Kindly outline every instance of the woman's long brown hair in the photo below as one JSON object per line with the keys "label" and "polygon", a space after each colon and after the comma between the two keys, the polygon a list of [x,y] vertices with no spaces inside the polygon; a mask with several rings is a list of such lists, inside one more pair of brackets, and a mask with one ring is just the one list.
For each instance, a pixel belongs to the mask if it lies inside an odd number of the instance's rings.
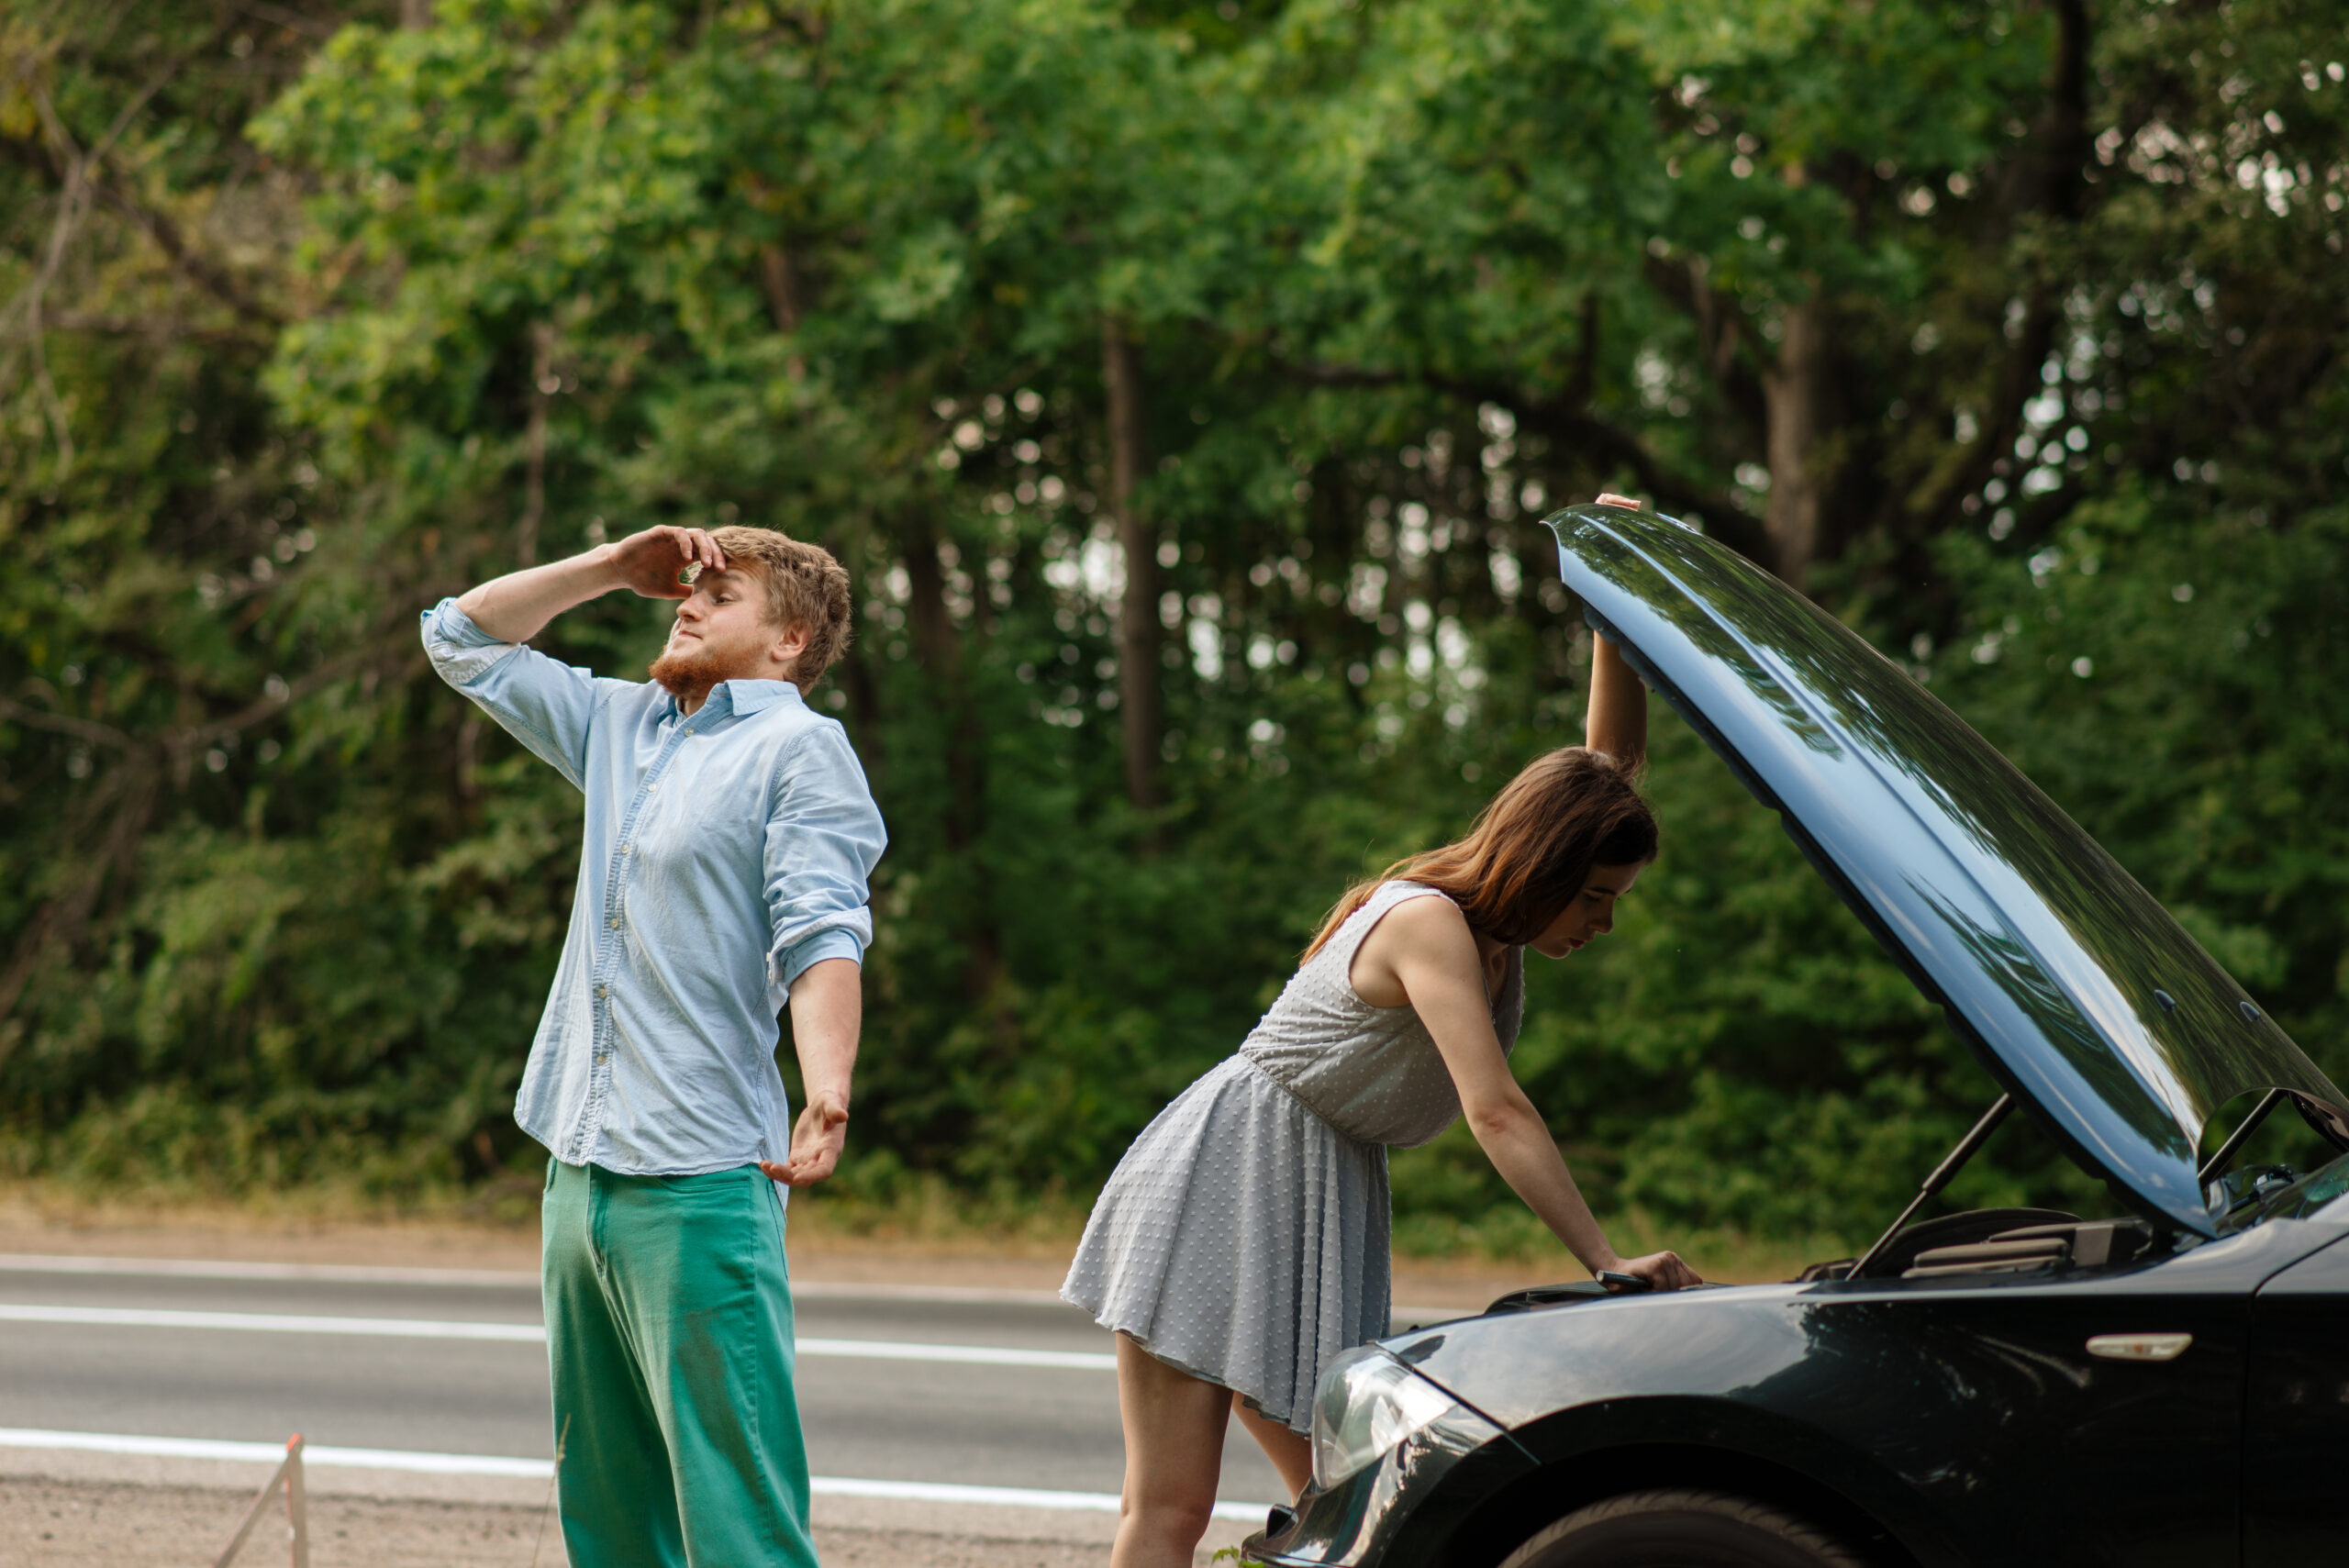
{"label": "woman's long brown hair", "polygon": [[1332,908],[1304,957],[1314,955],[1382,883],[1399,879],[1438,889],[1458,904],[1473,931],[1510,945],[1524,944],[1548,927],[1577,895],[1595,866],[1645,863],[1658,851],[1657,824],[1629,773],[1608,754],[1577,746],[1551,751],[1530,763],[1494,797],[1464,837],[1444,847],[1397,861],[1377,876],[1351,888]]}

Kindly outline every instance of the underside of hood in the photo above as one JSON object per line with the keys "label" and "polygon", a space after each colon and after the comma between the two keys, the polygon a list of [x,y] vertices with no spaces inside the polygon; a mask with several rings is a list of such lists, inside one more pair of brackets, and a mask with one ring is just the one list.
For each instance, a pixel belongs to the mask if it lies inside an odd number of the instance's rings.
{"label": "underside of hood", "polygon": [[2241,1094],[2279,1088],[2333,1141],[2349,1149],[2343,1094],[2148,893],[2043,794],[1924,687],[1803,595],[1700,532],[1651,511],[1589,504],[1546,518],[1559,541],[1562,574],[1591,618],[1744,781],[1930,997],[1942,1004],[1996,1077],[2033,1108],[2076,1159],[2148,1217],[2210,1236],[2217,1230],[2198,1175],[2197,1145],[2213,1113]]}

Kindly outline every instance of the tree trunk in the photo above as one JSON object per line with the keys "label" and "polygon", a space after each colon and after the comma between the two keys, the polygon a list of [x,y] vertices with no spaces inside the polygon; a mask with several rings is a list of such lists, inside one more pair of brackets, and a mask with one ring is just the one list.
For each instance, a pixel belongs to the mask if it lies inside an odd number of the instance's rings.
{"label": "tree trunk", "polygon": [[433,20],[433,0],[400,0],[399,12],[401,28],[409,30],[421,30],[429,27]]}
{"label": "tree trunk", "polygon": [[[6,972],[0,973],[0,1022],[12,1018],[36,973],[48,964],[71,964],[72,947],[80,939],[109,878],[120,884],[133,874],[138,851],[161,795],[161,770],[152,752],[142,751],[117,759],[67,836],[69,841],[89,844],[95,836],[81,830],[110,806],[114,819],[92,853],[86,853],[66,890],[43,904],[26,926]],[[17,1042],[30,1033],[30,1020],[23,1020],[17,1031],[0,1031],[0,1063],[5,1062]]]}
{"label": "tree trunk", "polygon": [[[805,317],[805,290],[792,252],[782,244],[768,242],[760,248],[761,282],[774,326],[780,333],[796,333]],[[786,358],[786,373],[793,381],[805,380],[806,368],[803,357],[795,351]]]}
{"label": "tree trunk", "polygon": [[959,639],[946,600],[946,584],[936,532],[928,516],[917,509],[906,513],[898,533],[909,585],[908,627],[914,650],[944,723],[946,793],[942,824],[948,854],[959,864],[950,875],[962,884],[962,908],[952,921],[967,950],[964,982],[967,999],[977,1004],[994,992],[1002,966],[1001,942],[988,909],[984,880],[971,873],[969,858],[985,828],[987,780],[985,738],[964,668]]}
{"label": "tree trunk", "polygon": [[789,333],[799,329],[803,317],[802,290],[795,261],[789,250],[778,243],[768,242],[760,247],[761,281],[776,330]]}
{"label": "tree trunk", "polygon": [[515,551],[518,569],[526,569],[535,565],[538,539],[545,507],[545,467],[550,403],[557,384],[553,368],[554,328],[544,321],[531,325],[532,357],[525,437],[526,461],[524,507],[516,528]]}
{"label": "tree trunk", "polygon": [[1147,813],[1159,805],[1158,778],[1162,743],[1158,539],[1134,500],[1149,462],[1144,393],[1137,348],[1121,319],[1112,315],[1104,320],[1103,354],[1112,475],[1111,501],[1124,567],[1124,585],[1119,618],[1120,716],[1126,788],[1135,810]]}
{"label": "tree trunk", "polygon": [[1774,566],[1780,578],[1799,589],[1819,548],[1821,476],[1818,472],[1822,379],[1826,371],[1824,306],[1817,295],[1785,309],[1776,359],[1765,367],[1762,379],[1766,417],[1766,454],[1771,479],[1765,524],[1775,556]]}

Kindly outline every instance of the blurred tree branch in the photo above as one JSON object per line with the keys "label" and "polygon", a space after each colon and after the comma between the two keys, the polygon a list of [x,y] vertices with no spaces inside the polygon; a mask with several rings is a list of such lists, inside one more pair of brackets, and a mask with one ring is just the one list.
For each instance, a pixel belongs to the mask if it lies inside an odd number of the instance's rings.
{"label": "blurred tree branch", "polygon": [[1746,556],[1766,565],[1775,558],[1768,536],[1728,495],[1666,469],[1635,435],[1597,416],[1570,391],[1564,395],[1540,395],[1507,382],[1429,372],[1411,373],[1288,360],[1275,355],[1270,361],[1280,374],[1305,384],[1327,387],[1386,387],[1417,385],[1445,394],[1471,406],[1489,403],[1509,410],[1526,428],[1546,436],[1561,451],[1571,452],[1598,470],[1619,468],[1630,473],[1644,497],[1667,513],[1701,518],[1704,528]]}

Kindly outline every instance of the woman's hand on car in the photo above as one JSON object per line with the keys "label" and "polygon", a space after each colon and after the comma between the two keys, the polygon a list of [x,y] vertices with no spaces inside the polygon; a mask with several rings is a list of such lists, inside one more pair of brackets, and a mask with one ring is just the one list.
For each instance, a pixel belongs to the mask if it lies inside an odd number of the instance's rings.
{"label": "woman's hand on car", "polygon": [[1705,1283],[1700,1276],[1673,1251],[1663,1251],[1617,1262],[1616,1270],[1647,1280],[1653,1289],[1659,1291],[1675,1290]]}

